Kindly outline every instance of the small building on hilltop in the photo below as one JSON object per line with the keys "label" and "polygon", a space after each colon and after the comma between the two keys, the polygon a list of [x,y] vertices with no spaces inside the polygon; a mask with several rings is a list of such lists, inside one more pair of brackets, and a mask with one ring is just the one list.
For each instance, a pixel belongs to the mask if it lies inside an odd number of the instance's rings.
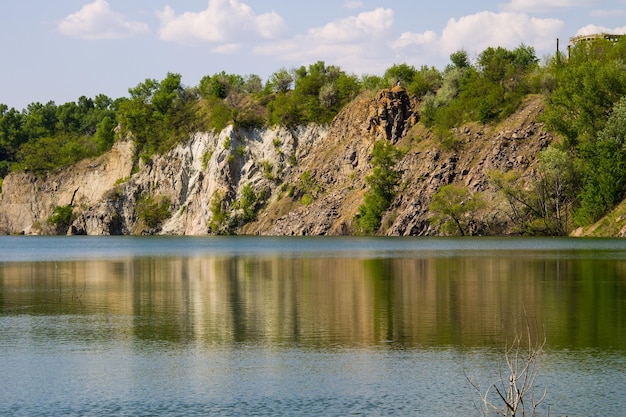
{"label": "small building on hilltop", "polygon": [[580,35],[570,38],[569,46],[571,47],[576,45],[582,42],[589,42],[604,39],[612,42],[616,42],[622,37],[626,35],[622,34],[618,34],[598,33],[599,34],[594,34]]}

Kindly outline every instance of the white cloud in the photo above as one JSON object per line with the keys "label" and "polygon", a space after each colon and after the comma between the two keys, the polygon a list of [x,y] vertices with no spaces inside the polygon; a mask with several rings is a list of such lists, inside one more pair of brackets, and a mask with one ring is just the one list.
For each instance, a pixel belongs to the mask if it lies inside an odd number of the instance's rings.
{"label": "white cloud", "polygon": [[522,13],[495,13],[486,11],[463,17],[457,20],[451,18],[443,30],[440,42],[440,47],[444,53],[448,54],[460,49],[471,51],[480,52],[491,46],[500,46],[513,49],[523,43],[533,47],[539,52],[549,50],[555,42],[558,33],[564,26],[564,22],[558,19],[544,19],[531,17]]}
{"label": "white cloud", "polygon": [[209,0],[207,9],[199,12],[187,12],[177,15],[171,7],[167,6],[156,14],[162,23],[159,33],[162,40],[184,43],[191,42],[205,42],[219,44],[214,51],[233,51],[239,49],[235,46],[246,40],[255,38],[272,39],[280,35],[285,30],[285,24],[282,18],[274,12],[261,14],[256,14],[248,5],[237,0]]}
{"label": "white cloud", "polygon": [[416,33],[406,32],[402,34],[399,38],[391,43],[391,46],[395,49],[401,49],[413,46],[420,46],[432,44],[436,43],[438,40],[438,35],[433,31],[428,31],[421,33]]}
{"label": "white cloud", "polygon": [[336,22],[329,23],[321,28],[310,29],[308,37],[318,42],[329,43],[337,43],[356,42],[368,39],[377,34],[383,33],[391,27],[393,20],[393,11],[390,9],[384,9],[380,8],[370,12],[365,12],[358,15],[342,19]]}
{"label": "white cloud", "polygon": [[95,0],[94,2],[84,6],[77,12],[69,15],[62,21],[58,24],[58,30],[65,35],[91,40],[112,39],[119,39],[128,37],[137,34],[145,33],[149,31],[148,27],[145,23],[128,20],[124,15],[115,12],[110,9],[109,3],[105,0]]}
{"label": "white cloud", "polygon": [[438,37],[435,32],[429,31],[421,33],[404,33],[391,44],[399,56],[407,53],[429,55],[437,54],[439,58],[448,58],[452,52],[463,49],[472,54],[477,54],[489,47],[501,46],[510,49],[516,48],[522,43],[534,47],[538,55],[549,52],[554,48],[556,36],[564,26],[564,22],[557,19],[542,19],[530,17],[526,14],[505,12],[497,13],[485,11],[457,19],[450,19]]}
{"label": "white cloud", "polygon": [[265,44],[256,48],[255,52],[261,55],[274,56],[283,61],[293,62],[299,64],[315,62],[319,60],[323,60],[351,71],[370,71],[371,66],[382,62],[382,68],[389,63],[384,60],[393,20],[393,9],[378,8],[372,11],[365,12],[329,23],[321,27],[311,29],[305,34],[296,36],[292,39]]}
{"label": "white cloud", "polygon": [[529,13],[536,12],[545,12],[557,9],[573,8],[578,7],[590,7],[594,5],[594,0],[512,0],[508,3],[499,4],[500,9],[505,11],[520,12],[525,12]]}
{"label": "white cloud", "polygon": [[619,28],[613,28],[613,29],[601,26],[591,24],[582,28],[577,31],[576,36],[582,36],[587,35],[604,33],[611,34],[626,34],[626,26]]}

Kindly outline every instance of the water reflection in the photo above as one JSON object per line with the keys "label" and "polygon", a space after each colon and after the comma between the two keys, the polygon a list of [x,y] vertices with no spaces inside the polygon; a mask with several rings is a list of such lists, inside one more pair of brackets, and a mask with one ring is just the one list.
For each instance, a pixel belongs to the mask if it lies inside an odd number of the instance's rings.
{"label": "water reflection", "polygon": [[194,256],[146,257],[125,259],[46,262],[19,262],[0,264],[0,314],[8,315],[80,317],[75,326],[59,326],[58,332],[71,330],[71,334],[56,334],[54,329],[33,326],[22,331],[31,332],[33,337],[72,338],[83,341],[140,340],[194,344],[205,346],[251,343],[265,345],[317,347],[346,346],[401,346],[405,347],[472,346],[499,346],[525,314],[544,332],[551,347],[602,348],[626,350],[626,261],[618,257],[597,260],[592,256],[533,256],[529,254],[498,253],[492,256],[411,256],[378,258],[247,256]]}

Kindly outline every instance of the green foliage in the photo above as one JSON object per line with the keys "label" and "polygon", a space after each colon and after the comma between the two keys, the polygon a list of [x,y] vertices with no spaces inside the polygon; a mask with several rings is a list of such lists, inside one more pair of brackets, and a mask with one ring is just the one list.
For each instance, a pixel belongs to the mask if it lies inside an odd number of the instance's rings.
{"label": "green foliage", "polygon": [[613,105],[626,94],[626,73],[625,69],[626,53],[624,49],[626,39],[621,39],[616,45],[603,41],[580,44],[572,48],[570,58],[566,64],[558,66],[553,69],[556,75],[557,85],[552,93],[544,114],[547,127],[554,130],[563,135],[568,147],[586,146],[593,142],[598,132],[602,130]]}
{"label": "green foliage", "polygon": [[573,159],[567,151],[553,146],[550,146],[539,154],[539,168],[535,176],[530,179],[521,178],[518,172],[514,171],[505,172],[491,171],[489,175],[491,183],[498,189],[509,205],[509,211],[508,215],[517,228],[518,233],[528,235],[549,235],[558,236],[567,234],[571,229],[571,218],[570,213],[575,200],[577,177]]}
{"label": "green foliage", "polygon": [[576,213],[576,219],[578,224],[584,225],[592,223],[598,220],[616,205],[624,199],[624,190],[626,183],[626,97],[623,97],[615,106],[605,125],[604,129],[598,133],[595,144],[583,147],[582,152],[585,157],[583,168],[584,184],[580,196],[580,207]]}
{"label": "green foliage", "polygon": [[228,219],[228,215],[225,207],[224,200],[224,194],[220,192],[216,192],[211,199],[210,204],[210,210],[212,214],[211,219],[209,223],[209,228],[212,233],[219,234],[225,234],[225,226]]}
{"label": "green foliage", "polygon": [[626,96],[626,39],[622,38],[617,43],[601,39],[590,42],[582,42],[571,48],[568,60],[553,61],[546,71],[552,80],[551,93],[543,116],[547,127],[562,135],[565,149],[573,160],[577,179],[573,188],[578,200],[572,202],[575,224],[586,225],[597,221],[624,198],[625,166],[623,137],[625,129],[623,121],[626,114],[622,97]]}
{"label": "green foliage", "polygon": [[199,89],[201,98],[212,98],[225,99],[232,94],[244,91],[244,87],[250,93],[260,91],[260,77],[251,75],[244,79],[242,76],[234,74],[228,74],[223,71],[212,76],[205,76],[200,80]]}
{"label": "green foliage", "polygon": [[307,206],[312,204],[314,200],[313,196],[310,195],[312,194],[306,193],[304,194],[303,194],[300,200],[300,201],[303,205]]}
{"label": "green foliage", "polygon": [[100,122],[97,126],[94,136],[94,141],[99,152],[103,152],[111,148],[114,142],[115,138],[115,132],[114,130],[116,126],[115,120],[108,116],[105,116]]}
{"label": "green foliage", "polygon": [[268,112],[268,124],[272,126],[281,125],[281,126],[294,127],[302,122],[302,116],[297,101],[293,95],[283,92],[279,92],[267,106]]}
{"label": "green foliage", "polygon": [[573,159],[567,151],[553,146],[549,146],[539,154],[539,168],[536,181],[534,186],[535,196],[534,200],[538,202],[538,207],[541,211],[546,234],[555,235],[566,235],[571,227],[570,211],[575,199],[577,176],[574,166]]}
{"label": "green foliage", "polygon": [[213,156],[214,151],[211,147],[211,149],[207,149],[203,154],[201,159],[202,163],[202,170],[205,171],[212,156]]}
{"label": "green foliage", "polygon": [[36,140],[30,141],[22,145],[16,155],[16,168],[42,174],[75,163],[86,157],[94,156],[96,152],[94,148],[87,138],[70,135],[64,135],[53,137],[43,137]]}
{"label": "green foliage", "polygon": [[429,208],[431,215],[430,222],[441,229],[444,233],[454,235],[458,234],[462,236],[470,235],[472,223],[475,223],[480,209],[484,208],[485,202],[479,194],[472,195],[465,187],[455,184],[449,184],[440,188],[433,196]]}
{"label": "green foliage", "polygon": [[300,202],[306,205],[310,205],[313,201],[317,194],[320,190],[320,187],[315,180],[310,171],[306,170],[301,175],[298,181],[297,190],[298,191],[296,195],[300,197]]}
{"label": "green foliage", "polygon": [[269,80],[268,84],[272,91],[279,93],[285,93],[291,89],[294,81],[294,78],[290,72],[284,68],[282,68],[272,74]]}
{"label": "green foliage", "polygon": [[361,77],[361,85],[363,90],[376,92],[377,91],[384,88],[388,88],[388,84],[384,78],[376,75],[370,75],[366,74]]}
{"label": "green foliage", "polygon": [[3,178],[9,173],[10,169],[10,165],[8,161],[4,160],[5,161],[0,160],[0,179]]}
{"label": "green foliage", "polygon": [[372,174],[365,178],[369,188],[365,195],[363,204],[359,207],[357,216],[355,220],[355,224],[359,232],[363,234],[376,234],[381,226],[381,220],[384,213],[389,207],[395,197],[398,185],[400,184],[401,173],[397,168],[397,164],[403,155],[401,151],[391,144],[385,141],[380,141],[375,143],[372,153]]}
{"label": "green foliage", "polygon": [[144,223],[148,227],[154,229],[159,227],[165,220],[171,216],[170,208],[171,206],[171,200],[166,196],[162,196],[142,195],[137,202],[135,213],[138,219]]}
{"label": "green foliage", "polygon": [[235,207],[241,210],[243,214],[241,219],[244,223],[252,221],[256,218],[256,214],[263,202],[264,197],[263,193],[256,193],[251,184],[247,183],[241,190],[241,194],[239,200],[235,203]]}
{"label": "green foliage", "polygon": [[441,74],[436,68],[432,67],[422,66],[419,71],[414,67],[404,63],[394,65],[386,70],[384,78],[388,86],[392,86],[398,84],[406,88],[409,94],[420,97],[428,93],[434,93],[441,85],[443,79]]}
{"label": "green foliage", "polygon": [[[295,126],[302,123],[317,123],[328,124],[341,108],[355,97],[361,88],[357,78],[346,74],[335,66],[326,66],[323,61],[319,61],[307,68],[303,66],[295,70],[292,75],[283,70],[273,76],[269,83],[275,93],[272,100],[268,104],[268,123],[272,125]],[[292,91],[291,83],[295,83]]]}
{"label": "green foliage", "polygon": [[69,102],[59,106],[52,102],[46,104],[32,103],[21,113],[4,105],[0,105],[0,161],[19,169],[27,169],[40,173],[73,163],[83,158],[97,155],[109,149],[113,145],[116,116],[113,101],[104,95],[98,95],[95,100],[82,96],[75,102]]}
{"label": "green foliage", "polygon": [[405,86],[409,85],[413,80],[417,72],[417,70],[411,65],[405,63],[400,64],[395,64],[391,67],[387,69],[383,77],[387,83],[387,88],[388,88],[399,83],[400,85]]}
{"label": "green foliage", "polygon": [[55,228],[55,233],[60,234],[66,233],[69,227],[74,219],[73,208],[71,205],[67,205],[63,206],[56,206],[53,211],[53,214],[47,219],[47,223]]}
{"label": "green foliage", "polygon": [[453,66],[458,69],[468,68],[470,66],[470,62],[467,51],[462,49],[454,52],[450,55],[450,60]]}
{"label": "green foliage", "polygon": [[160,82],[156,80],[148,79],[134,88],[129,89],[131,99],[123,101],[119,106],[118,117],[122,132],[132,136],[136,144],[138,154],[145,160],[149,158],[156,153],[162,153],[170,149],[182,140],[187,138],[201,123],[201,114],[196,113],[195,96],[181,86],[181,75],[172,73],[168,73],[165,79]]}
{"label": "green foliage", "polygon": [[273,166],[271,162],[267,160],[263,160],[262,162],[261,160],[261,165],[263,172],[264,177],[270,181],[275,179],[275,176],[273,170]]}
{"label": "green foliage", "polygon": [[537,70],[537,60],[533,48],[522,44],[512,51],[501,47],[495,48],[488,48],[478,56],[477,66],[471,66],[465,50],[457,51],[451,55],[452,65],[448,66],[443,74],[438,74],[435,70],[424,67],[412,77],[409,89],[413,89],[413,94],[424,94],[421,114],[423,123],[428,127],[434,127],[443,143],[450,139],[446,132],[468,121],[476,121],[485,124],[499,121],[513,113],[518,107],[525,95],[531,91],[530,74]]}

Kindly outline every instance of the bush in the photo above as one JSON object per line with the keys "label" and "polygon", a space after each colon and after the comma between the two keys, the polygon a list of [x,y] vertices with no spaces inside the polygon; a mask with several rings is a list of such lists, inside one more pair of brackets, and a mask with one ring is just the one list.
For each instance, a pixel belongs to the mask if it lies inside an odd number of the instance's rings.
{"label": "bush", "polygon": [[135,211],[138,219],[142,221],[147,227],[154,229],[159,227],[171,214],[170,210],[171,200],[165,196],[153,196],[147,195],[141,197],[137,203]]}
{"label": "bush", "polygon": [[73,208],[71,205],[66,205],[64,206],[56,206],[53,211],[53,214],[47,219],[47,223],[55,228],[55,233],[60,234],[65,234],[74,219]]}
{"label": "bush", "polygon": [[243,221],[248,222],[254,220],[256,216],[256,213],[260,205],[260,200],[262,200],[262,195],[256,193],[249,182],[242,189],[240,198],[236,204],[237,207],[242,210],[243,214]]}
{"label": "bush", "polygon": [[220,192],[216,192],[211,199],[210,204],[210,210],[212,214],[211,220],[209,222],[209,228],[212,233],[219,234],[225,234],[224,227],[228,219],[228,215],[224,206],[224,194]]}

